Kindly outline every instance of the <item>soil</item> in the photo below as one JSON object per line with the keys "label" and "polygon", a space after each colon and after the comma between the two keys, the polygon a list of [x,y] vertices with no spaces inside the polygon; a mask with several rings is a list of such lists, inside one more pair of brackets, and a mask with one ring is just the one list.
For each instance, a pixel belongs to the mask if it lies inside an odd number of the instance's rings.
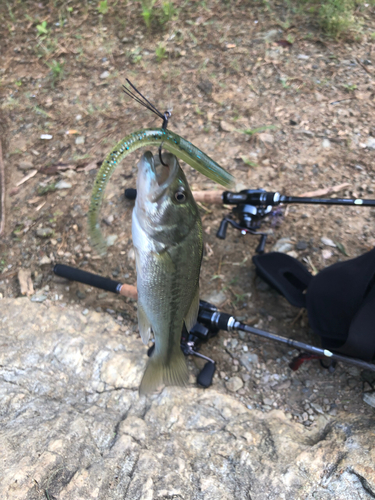
{"label": "soil", "polygon": [[[104,157],[121,138],[131,132],[150,126],[160,126],[159,119],[124,95],[121,88],[127,77],[162,111],[173,106],[170,129],[192,142],[236,176],[237,190],[261,188],[293,196],[346,183],[348,187],[333,196],[375,198],[375,38],[375,17],[370,5],[363,13],[363,35],[360,42],[343,44],[328,39],[277,4],[268,10],[265,5],[243,2],[186,2],[167,23],[163,21],[161,5],[156,4],[151,28],[145,26],[139,2],[119,2],[100,15],[97,2],[26,2],[0,5],[0,96],[6,185],[5,230],[0,242],[0,297],[19,297],[18,269],[30,270],[35,293],[31,299],[59,304],[63,309],[73,303],[112,314],[137,336],[136,302],[79,284],[65,282],[53,275],[53,265],[60,262],[134,285],[135,271],[131,235],[132,203],[124,199],[124,188],[135,187],[139,150],[126,158],[110,180],[102,213],[104,234],[118,237],[103,259],[90,248],[87,232],[87,214],[94,178]],[[242,384],[235,394],[247,405],[267,410],[278,406],[305,425],[314,426],[313,411],[334,414],[338,410],[367,414],[375,410],[362,401],[363,389],[369,389],[357,368],[339,364],[333,374],[321,368],[318,361],[307,362],[295,373],[287,365],[296,353],[287,347],[252,337],[239,337],[237,332],[222,332],[200,350],[217,361],[216,383],[226,384],[229,390]],[[252,260],[259,239],[228,228],[225,242],[216,238],[216,232],[229,207],[200,204],[206,245],[201,274],[201,297],[214,300],[221,291],[220,309],[260,328],[318,345],[320,339],[313,335],[305,315],[257,278]],[[269,231],[266,252],[281,238],[288,238],[291,251],[313,274],[335,262],[363,254],[375,246],[375,208],[296,205],[282,208],[261,226]],[[193,190],[218,189],[212,182],[186,165],[182,166]],[[245,352],[256,354],[250,375],[239,359]],[[191,373],[198,373],[199,360],[190,360]],[[166,57],[158,61],[161,44],[166,48]],[[322,238],[330,238],[337,246],[324,245]]]}

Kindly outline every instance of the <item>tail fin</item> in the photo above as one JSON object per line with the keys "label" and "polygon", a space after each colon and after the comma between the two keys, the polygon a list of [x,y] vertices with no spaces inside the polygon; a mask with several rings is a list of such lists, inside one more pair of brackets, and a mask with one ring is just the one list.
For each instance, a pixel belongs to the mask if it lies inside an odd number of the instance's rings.
{"label": "tail fin", "polygon": [[163,384],[167,386],[186,386],[188,381],[189,375],[184,355],[179,346],[175,351],[167,364],[161,355],[157,355],[154,351],[154,355],[148,361],[145,372],[143,376],[139,390],[139,394],[142,395],[148,394],[154,391]]}

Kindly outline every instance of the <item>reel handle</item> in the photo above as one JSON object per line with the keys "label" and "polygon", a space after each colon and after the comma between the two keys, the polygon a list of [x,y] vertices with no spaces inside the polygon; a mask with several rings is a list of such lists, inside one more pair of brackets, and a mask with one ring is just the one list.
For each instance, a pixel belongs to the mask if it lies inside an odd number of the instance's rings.
{"label": "reel handle", "polygon": [[226,238],[226,234],[228,225],[228,221],[225,217],[221,222],[220,226],[216,234],[216,237],[223,240]]}

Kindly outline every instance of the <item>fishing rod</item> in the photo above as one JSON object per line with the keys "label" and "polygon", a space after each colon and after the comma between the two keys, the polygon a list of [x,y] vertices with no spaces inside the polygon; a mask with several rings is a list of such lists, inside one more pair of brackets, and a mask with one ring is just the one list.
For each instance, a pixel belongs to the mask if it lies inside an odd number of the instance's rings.
{"label": "fishing rod", "polygon": [[[297,350],[302,351],[300,355],[294,358],[288,366],[295,372],[306,359],[319,359],[323,367],[333,372],[336,362],[341,362],[372,371],[375,371],[375,365],[356,358],[337,354],[327,349],[313,346],[306,343],[287,338],[270,332],[246,325],[230,314],[218,311],[217,307],[200,299],[197,323],[188,333],[185,327],[181,338],[181,347],[185,355],[194,355],[207,361],[197,378],[197,382],[205,388],[211,385],[216,366],[215,361],[201,354],[198,350],[202,342],[206,342],[220,331],[231,331],[238,330],[286,345]],[[56,275],[114,293],[137,299],[137,290],[135,286],[125,284],[85,271],[62,264],[56,264],[53,270]],[[154,346],[148,349],[148,356],[152,354]],[[328,365],[323,364],[328,361]]]}
{"label": "fishing rod", "polygon": [[[258,231],[264,218],[272,212],[273,208],[283,204],[308,204],[331,205],[338,205],[362,207],[375,207],[375,199],[349,198],[323,198],[304,196],[299,197],[282,195],[278,192],[268,192],[263,189],[247,189],[239,192],[199,191],[193,192],[195,200],[207,203],[229,205],[234,206],[231,212],[223,217],[216,235],[220,239],[225,239],[228,226],[229,225],[238,230],[243,234],[250,234],[260,236],[260,241],[258,246],[255,251],[260,254],[264,252],[268,233]],[[133,201],[136,197],[136,189],[125,189],[125,198]],[[340,187],[347,186],[342,184]]]}

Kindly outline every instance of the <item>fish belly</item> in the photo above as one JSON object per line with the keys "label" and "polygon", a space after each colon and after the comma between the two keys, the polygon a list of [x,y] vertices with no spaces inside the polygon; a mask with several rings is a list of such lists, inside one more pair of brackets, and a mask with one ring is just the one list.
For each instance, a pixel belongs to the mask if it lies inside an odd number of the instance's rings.
{"label": "fish belly", "polygon": [[188,373],[184,356],[180,347],[181,334],[184,321],[187,317],[194,300],[199,300],[199,275],[202,253],[202,247],[201,228],[198,224],[181,244],[171,246],[161,251],[155,251],[152,242],[136,247],[138,306],[146,318],[154,333],[155,339],[155,348],[152,356],[149,360],[140,388],[140,393],[147,393],[152,391],[162,384],[169,385],[186,385],[188,378]]}

